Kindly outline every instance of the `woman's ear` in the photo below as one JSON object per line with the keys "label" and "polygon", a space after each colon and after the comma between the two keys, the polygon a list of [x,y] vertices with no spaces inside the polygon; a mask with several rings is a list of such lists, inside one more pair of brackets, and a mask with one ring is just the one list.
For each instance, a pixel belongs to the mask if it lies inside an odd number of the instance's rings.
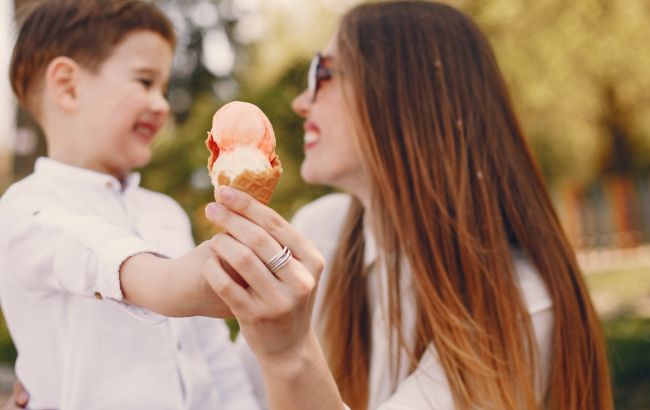
{"label": "woman's ear", "polygon": [[45,77],[45,92],[56,105],[65,111],[71,112],[77,110],[77,90],[80,71],[80,67],[73,59],[63,56],[58,56],[51,61],[46,68]]}

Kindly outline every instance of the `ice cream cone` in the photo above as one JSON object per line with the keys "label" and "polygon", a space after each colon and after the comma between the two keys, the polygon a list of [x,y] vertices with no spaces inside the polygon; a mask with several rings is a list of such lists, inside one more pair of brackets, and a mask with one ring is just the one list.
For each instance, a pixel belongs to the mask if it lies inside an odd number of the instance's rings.
{"label": "ice cream cone", "polygon": [[246,192],[265,205],[269,203],[273,192],[282,173],[282,167],[279,159],[277,155],[272,164],[272,168],[265,171],[255,173],[250,171],[246,171],[230,181],[230,178],[222,174],[217,177],[218,185],[215,189],[215,200],[220,201],[216,192],[219,186],[226,185],[242,191]]}

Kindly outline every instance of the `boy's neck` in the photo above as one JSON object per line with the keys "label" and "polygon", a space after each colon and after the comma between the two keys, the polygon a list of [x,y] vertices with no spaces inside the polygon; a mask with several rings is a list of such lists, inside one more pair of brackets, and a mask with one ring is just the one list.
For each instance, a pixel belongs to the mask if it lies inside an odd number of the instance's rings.
{"label": "boy's neck", "polygon": [[124,187],[129,173],[122,173],[111,170],[92,161],[88,161],[81,155],[74,155],[77,153],[70,149],[58,149],[48,148],[47,157],[58,162],[77,168],[85,169],[104,174],[109,175],[117,179],[122,185]]}

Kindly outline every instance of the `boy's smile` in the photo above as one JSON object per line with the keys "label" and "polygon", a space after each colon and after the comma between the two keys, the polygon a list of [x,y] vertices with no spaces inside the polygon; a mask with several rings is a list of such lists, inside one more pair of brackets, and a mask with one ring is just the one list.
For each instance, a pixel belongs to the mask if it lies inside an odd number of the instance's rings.
{"label": "boy's smile", "polygon": [[126,36],[117,46],[96,72],[80,69],[78,88],[78,110],[75,114],[79,132],[74,143],[77,158],[72,160],[80,166],[113,175],[120,179],[137,167],[145,166],[151,158],[151,146],[156,134],[165,124],[170,110],[166,95],[172,60],[172,48],[159,34],[147,31],[137,31]]}

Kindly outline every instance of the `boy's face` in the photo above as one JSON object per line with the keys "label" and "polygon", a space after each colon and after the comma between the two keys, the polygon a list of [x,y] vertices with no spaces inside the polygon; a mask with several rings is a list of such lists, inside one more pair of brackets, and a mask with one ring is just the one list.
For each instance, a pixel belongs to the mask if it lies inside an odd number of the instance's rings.
{"label": "boy's face", "polygon": [[102,64],[96,73],[81,69],[78,91],[79,105],[78,118],[83,131],[77,146],[85,147],[79,154],[84,155],[84,167],[114,175],[118,178],[122,178],[134,168],[147,164],[151,157],[151,145],[157,132],[166,122],[169,112],[169,105],[165,95],[169,79],[173,52],[171,46],[159,34],[149,31],[136,31],[128,35],[114,49],[112,53]]}

